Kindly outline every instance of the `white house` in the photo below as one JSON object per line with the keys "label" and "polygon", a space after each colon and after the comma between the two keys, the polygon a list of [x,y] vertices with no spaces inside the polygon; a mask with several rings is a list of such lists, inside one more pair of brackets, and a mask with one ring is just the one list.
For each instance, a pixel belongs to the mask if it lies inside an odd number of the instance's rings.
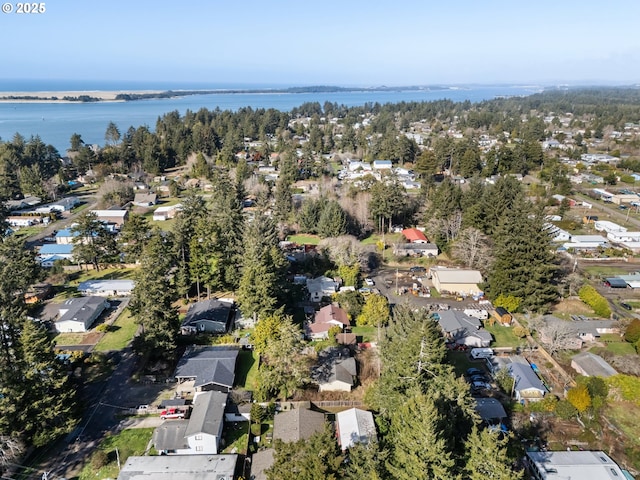
{"label": "white house", "polygon": [[374,160],[373,163],[373,169],[376,170],[391,170],[392,168],[392,164],[391,160]]}
{"label": "white house", "polygon": [[177,456],[161,455],[129,456],[118,475],[117,480],[141,480],[145,479],[162,480],[192,479],[205,480],[234,480],[238,454],[226,454],[224,455],[199,455]]}
{"label": "white house", "polygon": [[55,322],[55,329],[59,332],[86,332],[102,313],[109,305],[105,299],[94,297],[78,297],[69,299],[59,306],[58,316]]}
{"label": "white house", "polygon": [[132,280],[88,280],[80,283],[78,287],[77,286],[78,291],[86,295],[105,296],[105,297],[112,296],[130,296],[135,286],[135,282]]}
{"label": "white house", "polygon": [[608,233],[615,232],[626,232],[628,229],[615,223],[610,221],[604,220],[598,220],[594,222],[594,228],[598,231],[604,231]]}
{"label": "white house", "polygon": [[325,296],[329,297],[338,291],[339,283],[325,276],[307,280],[306,286],[309,293],[311,301],[318,302]]}
{"label": "white house", "polygon": [[376,427],[372,413],[368,411],[355,408],[336,413],[336,432],[338,437],[338,441],[343,451],[353,446],[357,443],[367,443],[377,441]]}
{"label": "white house", "polygon": [[605,237],[598,235],[573,235],[570,242],[563,244],[563,247],[568,250],[570,249],[581,250],[586,250],[595,249],[607,246],[607,240]]}
{"label": "white house", "polygon": [[635,232],[621,231],[617,231],[613,232],[607,232],[607,238],[613,242],[619,243],[626,242],[640,242],[640,232],[636,231]]}
{"label": "white house", "polygon": [[227,400],[227,393],[215,391],[199,392],[194,399],[192,411],[189,420],[167,420],[154,431],[153,439],[156,450],[167,455],[214,455],[219,453],[220,444],[224,422],[224,412]]}
{"label": "white house", "polygon": [[154,221],[165,221],[169,219],[174,218],[177,214],[182,208],[182,204],[176,204],[171,206],[161,206],[155,209],[152,219]]}
{"label": "white house", "polygon": [[507,366],[510,375],[514,380],[514,392],[517,400],[536,401],[542,400],[544,396],[548,391],[540,379],[528,363],[517,363],[513,362]]}

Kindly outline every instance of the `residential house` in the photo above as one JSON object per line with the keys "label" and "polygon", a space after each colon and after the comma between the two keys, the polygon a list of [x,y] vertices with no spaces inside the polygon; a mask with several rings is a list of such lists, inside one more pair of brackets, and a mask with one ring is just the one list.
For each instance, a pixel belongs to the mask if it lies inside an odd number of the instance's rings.
{"label": "residential house", "polygon": [[168,206],[161,206],[155,209],[153,214],[152,221],[165,221],[174,218],[178,213],[178,212],[182,210],[182,204],[179,203],[174,205]]}
{"label": "residential house", "polygon": [[233,301],[227,300],[211,299],[194,303],[189,309],[182,323],[181,332],[184,335],[191,335],[202,332],[220,334],[226,333],[229,329],[235,313]]}
{"label": "residential house", "polygon": [[606,238],[600,235],[573,235],[570,242],[564,243],[563,246],[566,250],[572,249],[575,250],[593,250],[606,247],[608,243]]}
{"label": "residential house", "polygon": [[595,376],[605,378],[615,375],[618,373],[614,368],[601,357],[590,352],[583,352],[576,355],[571,359],[571,366],[578,374],[586,376]]}
{"label": "residential house", "polygon": [[323,297],[329,297],[338,291],[339,283],[332,279],[325,276],[321,276],[313,279],[308,279],[306,286],[310,296],[310,300],[314,302],[320,302]]}
{"label": "residential house", "polygon": [[195,397],[189,420],[167,420],[155,430],[153,436],[154,446],[161,454],[192,455],[209,455],[218,453],[223,430],[227,393],[216,391],[199,392]]}
{"label": "residential house", "polygon": [[[595,230],[599,231],[603,231],[609,233],[619,233],[626,232],[627,228],[619,225],[613,222],[605,220],[598,220],[594,222],[594,226]],[[638,198],[636,195],[636,199]]]}
{"label": "residential house", "polygon": [[306,440],[316,433],[322,432],[326,425],[324,414],[304,408],[299,408],[277,413],[274,418],[273,439],[285,442],[295,442],[303,439]]}
{"label": "residential house", "polygon": [[609,480],[618,479],[622,480],[634,477],[627,476],[613,460],[605,453],[601,451],[578,451],[526,451],[525,463],[526,466],[536,480],[582,479],[587,480]]}
{"label": "residential house", "polygon": [[53,266],[53,262],[60,260],[73,260],[73,249],[74,245],[70,244],[65,244],[61,245],[55,244],[44,244],[40,249],[38,253],[38,260],[43,267],[48,267]]}
{"label": "residential house", "polygon": [[[580,349],[584,342],[594,342],[603,334],[619,334],[620,330],[616,321],[610,320],[583,320],[576,316],[577,321],[568,322],[552,315],[545,315],[543,318],[547,324],[560,324],[567,330],[574,335],[573,341],[569,340],[564,342],[563,348],[568,349]],[[540,333],[540,340],[544,343],[550,343],[551,339],[547,337],[547,333],[544,328]]]}
{"label": "residential house", "polygon": [[507,366],[510,375],[514,380],[514,392],[515,396],[518,401],[540,401],[548,391],[540,379],[528,363],[512,363]]}
{"label": "residential house", "polygon": [[338,442],[343,451],[353,446],[357,443],[368,443],[377,441],[376,427],[372,413],[368,411],[355,408],[336,413],[336,433],[338,438]]}
{"label": "residential house", "polygon": [[153,193],[136,193],[133,201],[133,205],[143,207],[149,207],[155,205],[157,202],[157,194]]}
{"label": "residential house", "polygon": [[372,166],[374,170],[391,170],[393,166],[391,160],[374,160]]}
{"label": "residential house", "polygon": [[106,224],[113,224],[116,229],[120,229],[128,219],[129,214],[128,210],[116,209],[112,210],[91,210],[91,213],[95,214],[98,220]]}
{"label": "residential house", "polygon": [[342,391],[349,392],[354,387],[357,374],[356,363],[349,350],[345,348],[327,348],[320,353],[316,364],[312,369],[311,375],[313,379],[318,385],[320,391]]}
{"label": "residential house", "polygon": [[80,199],[75,196],[68,197],[62,198],[56,201],[49,204],[53,210],[61,212],[70,211],[77,205],[80,203]]}
{"label": "residential house", "polygon": [[335,326],[340,327],[341,331],[350,326],[350,322],[346,311],[334,304],[330,304],[322,308],[317,312],[315,314],[313,323],[307,323],[307,334],[310,339],[324,339],[328,338],[328,333],[331,328]]}
{"label": "residential house", "polygon": [[445,338],[458,344],[466,345],[477,348],[489,347],[492,340],[491,333],[482,328],[482,323],[480,319],[465,314],[459,311],[453,310],[442,311],[437,313],[438,322],[444,334]]}
{"label": "residential house", "polygon": [[272,447],[267,449],[259,450],[251,456],[251,474],[248,480],[267,480],[266,470],[270,468],[274,463],[274,455],[275,451]]}
{"label": "residential house", "polygon": [[423,232],[415,228],[410,228],[402,230],[402,234],[408,242],[413,243],[429,243],[429,241]]}
{"label": "residential house", "polygon": [[86,332],[91,326],[109,306],[108,302],[104,298],[90,297],[75,297],[67,300],[59,306],[57,317],[54,324],[57,332]]}
{"label": "residential house", "polygon": [[481,273],[477,270],[456,269],[441,267],[431,267],[430,272],[434,288],[440,293],[448,293],[462,295],[476,295],[482,292],[477,285],[483,282]]}
{"label": "residential house", "polygon": [[156,456],[129,456],[119,472],[117,480],[182,480],[186,479],[209,480],[234,480],[238,454],[226,454],[224,455],[205,455],[171,456],[164,455]]}
{"label": "residential house", "polygon": [[394,256],[406,257],[409,256],[416,257],[420,256],[427,257],[436,257],[439,252],[437,245],[433,243],[396,243],[392,245]]}
{"label": "residential house", "polygon": [[10,226],[15,227],[27,227],[42,223],[42,218],[38,216],[29,216],[25,215],[23,216],[17,215],[19,216],[10,216],[6,217],[6,221]]}
{"label": "residential house", "polygon": [[107,297],[112,296],[130,296],[135,286],[135,280],[89,280],[80,283],[77,288],[79,292],[85,295],[103,296]]}
{"label": "residential house", "polygon": [[633,272],[628,275],[620,275],[617,277],[622,279],[626,282],[628,286],[634,289],[640,288],[640,272]]}
{"label": "residential house", "polygon": [[178,382],[177,393],[190,393],[213,390],[220,391],[228,393],[232,389],[235,378],[235,371],[238,349],[229,347],[211,346],[189,346],[180,360],[173,375]]}

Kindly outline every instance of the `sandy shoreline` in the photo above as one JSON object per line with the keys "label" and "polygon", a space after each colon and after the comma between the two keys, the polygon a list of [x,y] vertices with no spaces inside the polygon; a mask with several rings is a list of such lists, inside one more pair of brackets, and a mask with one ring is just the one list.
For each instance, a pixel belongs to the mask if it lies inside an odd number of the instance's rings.
{"label": "sandy shoreline", "polygon": [[[31,91],[27,92],[19,91],[0,91],[0,102],[7,103],[83,103],[76,101],[63,100],[64,97],[74,97],[87,96],[97,98],[101,101],[107,101],[112,102],[124,100],[116,100],[117,94],[131,94],[162,93],[162,90],[132,90],[110,91],[103,91],[92,90],[88,91]],[[38,97],[33,99],[16,99],[6,98],[10,96],[17,97]],[[50,98],[55,96],[57,99]]]}

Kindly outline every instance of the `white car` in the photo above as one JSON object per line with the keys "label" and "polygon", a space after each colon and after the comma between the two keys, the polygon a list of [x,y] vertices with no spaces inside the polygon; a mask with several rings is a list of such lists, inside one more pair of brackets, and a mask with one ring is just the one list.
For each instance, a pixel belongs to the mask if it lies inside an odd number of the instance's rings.
{"label": "white car", "polygon": [[369,278],[365,278],[365,281],[366,285],[370,286],[374,286],[375,284],[373,280],[374,279]]}

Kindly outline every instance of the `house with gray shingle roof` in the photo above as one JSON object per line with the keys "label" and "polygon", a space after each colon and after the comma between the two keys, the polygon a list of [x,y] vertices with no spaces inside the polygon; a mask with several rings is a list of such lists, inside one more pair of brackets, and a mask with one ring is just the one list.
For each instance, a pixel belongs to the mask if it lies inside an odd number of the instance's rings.
{"label": "house with gray shingle roof", "polygon": [[227,393],[232,389],[235,377],[235,369],[238,349],[229,347],[211,346],[190,346],[178,363],[173,376],[178,380],[178,392],[189,393],[212,390],[221,391]]}
{"label": "house with gray shingle roof", "polygon": [[329,348],[324,350],[319,354],[317,362],[312,371],[312,377],[318,385],[320,391],[345,391],[349,392],[353,388],[357,374],[356,363],[355,358],[352,357],[348,348]]}
{"label": "house with gray shingle roof", "polygon": [[480,320],[474,317],[471,317],[461,312],[452,310],[438,312],[437,316],[438,322],[446,338],[458,344],[463,344],[472,347],[488,347],[492,341],[492,337],[491,333],[484,329]]}
{"label": "house with gray shingle roof", "polygon": [[190,335],[202,332],[223,334],[227,332],[230,326],[234,313],[234,303],[231,301],[225,301],[217,299],[211,299],[194,303],[189,309],[183,321],[180,332],[184,335]]}
{"label": "house with gray shingle roof", "polygon": [[274,418],[274,424],[273,439],[285,442],[295,442],[302,439],[308,439],[314,434],[323,431],[326,425],[324,414],[322,413],[303,408],[299,408],[276,414]]}
{"label": "house with gray shingle roof", "polygon": [[216,391],[200,392],[195,398],[190,418],[186,420],[167,420],[153,432],[154,445],[157,450],[164,454],[193,455],[206,455],[219,453],[219,448],[224,422],[224,414],[228,394]]}
{"label": "house with gray shingle roof", "polygon": [[238,454],[226,454],[224,455],[198,455],[176,456],[159,455],[155,456],[129,456],[118,475],[117,480],[146,480],[150,479],[157,480],[234,480]]}
{"label": "house with gray shingle roof", "polygon": [[56,331],[63,333],[70,332],[86,332],[102,313],[109,305],[107,301],[103,298],[97,297],[77,297],[68,299],[64,303],[59,305],[58,314],[55,320],[55,325]]}

